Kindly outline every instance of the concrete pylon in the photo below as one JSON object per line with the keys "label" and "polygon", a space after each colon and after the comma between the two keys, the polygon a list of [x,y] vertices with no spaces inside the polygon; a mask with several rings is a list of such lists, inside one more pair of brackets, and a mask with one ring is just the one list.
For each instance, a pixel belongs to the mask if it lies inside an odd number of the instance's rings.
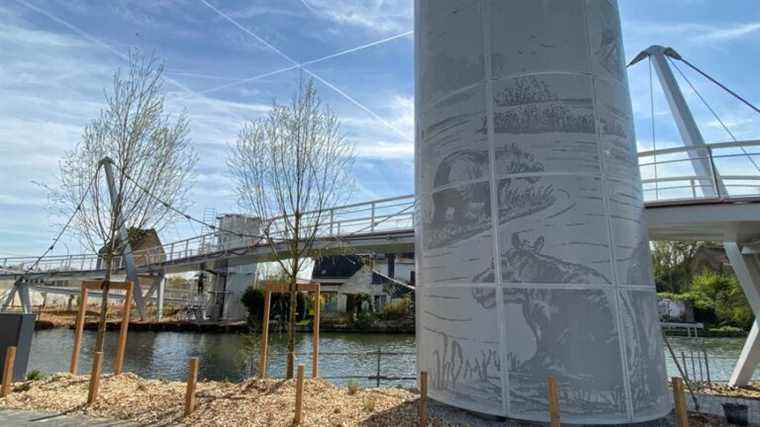
{"label": "concrete pylon", "polygon": [[429,372],[429,395],[436,400],[478,412],[534,421],[548,421],[547,378],[554,375],[559,387],[563,423],[616,424],[650,420],[665,416],[671,410],[653,280],[617,4],[606,0],[417,0],[415,9],[416,41],[416,191],[417,333],[418,369]]}

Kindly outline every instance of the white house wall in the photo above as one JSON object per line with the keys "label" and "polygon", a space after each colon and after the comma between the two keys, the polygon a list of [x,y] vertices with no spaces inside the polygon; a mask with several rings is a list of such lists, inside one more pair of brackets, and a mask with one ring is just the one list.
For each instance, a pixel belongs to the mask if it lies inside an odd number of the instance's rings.
{"label": "white house wall", "polygon": [[547,421],[547,377],[558,378],[563,422],[612,424],[660,418],[671,410],[649,253],[617,2],[604,0],[416,0],[416,184],[417,204],[416,239],[418,368],[430,374],[430,397],[455,406],[512,418]]}

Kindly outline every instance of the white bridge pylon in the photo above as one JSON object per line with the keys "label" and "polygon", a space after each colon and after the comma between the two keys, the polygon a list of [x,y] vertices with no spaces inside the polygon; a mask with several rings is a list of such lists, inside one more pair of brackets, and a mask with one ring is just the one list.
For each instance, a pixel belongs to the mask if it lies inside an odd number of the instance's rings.
{"label": "white bridge pylon", "polygon": [[[705,198],[726,199],[730,197],[726,185],[716,168],[711,148],[706,144],[669,64],[670,60],[682,60],[681,56],[672,48],[654,45],[637,55],[629,66],[649,57],[654,68],[685,147],[692,148],[687,151],[701,190]],[[733,386],[748,385],[755,367],[760,361],[760,329],[757,318],[760,313],[760,264],[754,252],[748,246],[744,252],[741,244],[736,241],[724,241],[724,248],[755,316],[754,323],[732,374],[729,384]]]}
{"label": "white bridge pylon", "polygon": [[[123,248],[122,255],[123,268],[129,281],[133,283],[133,297],[137,307],[140,317],[144,319],[145,311],[145,299],[141,291],[138,273],[136,268],[126,225],[119,211],[117,216],[114,220],[120,225],[114,237],[120,240]],[[30,288],[32,285],[28,280],[27,274],[20,274],[15,281],[13,288],[9,290],[2,307],[3,310],[7,309],[12,303],[16,293],[18,293],[20,298],[23,311],[26,314],[32,313],[32,306],[30,292]],[[108,187],[110,200],[114,211],[116,208],[116,191],[113,170],[113,160],[108,157],[104,157],[98,164],[95,173],[97,177],[97,169],[103,168],[106,176],[106,182]],[[97,262],[101,261],[100,256],[96,256]],[[39,262],[39,258],[35,263]]]}

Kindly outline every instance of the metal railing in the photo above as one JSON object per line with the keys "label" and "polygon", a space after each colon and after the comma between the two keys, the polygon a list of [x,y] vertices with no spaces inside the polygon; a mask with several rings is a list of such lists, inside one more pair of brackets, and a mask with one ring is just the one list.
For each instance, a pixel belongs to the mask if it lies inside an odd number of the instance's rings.
{"label": "metal railing", "polygon": [[[711,144],[703,147],[678,147],[639,152],[638,156],[645,203],[737,199],[760,196],[760,140],[750,141]],[[333,207],[320,213],[310,212],[303,214],[303,220],[310,224],[319,222],[318,237],[333,238],[413,229],[415,196],[407,195]],[[230,236],[218,231],[133,252],[137,266],[147,266],[190,261],[197,257],[225,254],[267,243],[258,238]],[[103,258],[96,254],[77,254],[44,258],[34,270],[39,272],[103,270]],[[0,259],[0,268],[21,272],[37,259],[33,257],[9,257]],[[261,222],[269,224],[275,230],[286,228],[282,217]],[[118,271],[123,267],[121,257],[113,260],[113,268]],[[10,274],[0,271],[0,276]]]}
{"label": "metal railing", "polygon": [[[348,369],[348,373],[340,375],[335,374],[321,375],[319,377],[326,380],[341,382],[363,381],[369,384],[373,384],[377,387],[381,386],[382,382],[390,382],[395,383],[416,381],[416,365],[410,362],[417,359],[415,352],[384,351],[379,347],[376,351],[354,352],[319,352],[320,357],[338,358],[343,357],[350,358],[354,361],[359,360],[367,360],[364,366],[371,364],[373,369],[355,367],[356,369]],[[259,353],[258,349],[249,355],[247,372],[251,376],[258,376]],[[270,364],[274,364],[276,360],[280,360],[278,366],[269,366],[275,369],[284,369],[284,364],[287,352],[270,352]],[[312,352],[299,352],[296,356],[311,361]],[[383,362],[389,360],[394,361],[394,369],[390,370],[384,369],[385,364]],[[406,359],[406,363],[399,363],[399,358]],[[410,356],[414,356],[413,360],[408,360]],[[401,368],[407,367],[406,372]]]}
{"label": "metal railing", "polygon": [[760,197],[760,141],[735,142],[710,144],[703,147],[678,147],[640,152],[638,156],[645,202],[697,200],[722,200],[752,197]]}

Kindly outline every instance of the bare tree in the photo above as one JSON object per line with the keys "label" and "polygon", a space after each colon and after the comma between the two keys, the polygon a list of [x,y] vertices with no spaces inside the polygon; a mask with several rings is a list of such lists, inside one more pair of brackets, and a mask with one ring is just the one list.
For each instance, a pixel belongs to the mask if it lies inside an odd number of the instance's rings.
{"label": "bare tree", "polygon": [[322,106],[312,81],[300,80],[298,89],[288,106],[275,103],[267,116],[245,124],[229,154],[228,165],[235,183],[240,205],[263,220],[262,233],[289,282],[290,303],[288,329],[287,378],[293,378],[294,363],[297,275],[304,267],[309,256],[313,253],[315,237],[326,221],[326,210],[349,195],[354,154],[352,146],[341,134],[338,117],[328,108]]}
{"label": "bare tree", "polygon": [[[129,56],[129,65],[126,71],[119,70],[114,74],[112,90],[105,93],[105,106],[98,117],[88,124],[83,131],[82,139],[74,149],[66,153],[60,165],[60,185],[50,191],[53,205],[59,213],[67,216],[76,212],[74,224],[83,245],[100,254],[106,271],[98,332],[95,351],[102,351],[107,307],[108,284],[111,277],[112,261],[122,255],[125,248],[121,241],[129,238],[121,233],[153,227],[159,230],[174,218],[175,214],[168,205],[181,210],[188,204],[188,193],[197,156],[188,138],[189,121],[185,114],[172,115],[166,112],[162,77],[164,68],[155,56],[146,56],[134,49]],[[111,194],[101,166],[110,161],[114,188]]]}

